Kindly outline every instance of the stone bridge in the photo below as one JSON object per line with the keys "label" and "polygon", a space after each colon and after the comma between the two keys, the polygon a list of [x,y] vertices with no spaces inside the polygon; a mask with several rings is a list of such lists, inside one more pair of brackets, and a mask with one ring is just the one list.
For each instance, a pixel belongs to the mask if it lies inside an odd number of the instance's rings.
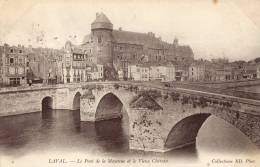
{"label": "stone bridge", "polygon": [[127,113],[129,121],[129,145],[130,149],[164,152],[191,144],[196,143],[196,137],[200,128],[207,118],[212,115],[224,120],[240,130],[255,144],[260,148],[260,101],[241,98],[218,94],[179,88],[168,88],[147,83],[113,82],[99,82],[97,83],[89,83],[70,85],[61,85],[50,87],[34,88],[30,88],[19,90],[0,91],[0,111],[1,115],[10,115],[41,111],[44,107],[56,109],[68,109],[72,110],[80,108],[80,115],[81,121],[99,121],[121,117],[123,112]]}

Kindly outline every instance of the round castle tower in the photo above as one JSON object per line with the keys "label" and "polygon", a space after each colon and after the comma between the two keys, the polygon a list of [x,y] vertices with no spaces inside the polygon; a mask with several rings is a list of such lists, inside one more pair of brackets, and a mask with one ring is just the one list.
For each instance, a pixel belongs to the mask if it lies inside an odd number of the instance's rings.
{"label": "round castle tower", "polygon": [[112,37],[113,25],[110,21],[106,16],[105,14],[101,13],[96,13],[96,19],[92,22],[91,26],[92,38],[95,47],[96,48],[92,51],[96,53],[92,53],[97,57],[97,63],[106,66],[112,67],[113,65],[112,46]]}

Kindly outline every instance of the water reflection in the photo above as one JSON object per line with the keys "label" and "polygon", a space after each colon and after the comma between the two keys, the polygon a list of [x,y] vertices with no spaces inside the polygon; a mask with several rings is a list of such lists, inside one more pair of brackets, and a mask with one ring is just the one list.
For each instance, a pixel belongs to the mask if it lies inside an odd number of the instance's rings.
{"label": "water reflection", "polygon": [[129,148],[128,137],[122,126],[122,121],[119,117],[118,119],[113,119],[113,121],[110,120],[97,122],[95,124],[96,138],[98,142],[98,144],[102,146],[103,147],[105,151],[110,151],[110,150],[114,152],[127,152]]}

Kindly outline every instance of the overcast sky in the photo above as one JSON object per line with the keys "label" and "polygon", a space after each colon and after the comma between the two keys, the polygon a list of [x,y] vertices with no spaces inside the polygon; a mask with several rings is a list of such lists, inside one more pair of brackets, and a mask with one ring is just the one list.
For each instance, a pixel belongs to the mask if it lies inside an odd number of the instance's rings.
{"label": "overcast sky", "polygon": [[194,51],[196,58],[205,58],[209,59],[219,57],[226,57],[233,61],[238,59],[249,60],[260,56],[260,1],[256,0],[167,0],[163,1],[151,0],[147,1],[135,0],[120,1],[112,0],[108,1],[102,0],[85,1],[67,0],[0,0],[0,40],[2,45],[5,42],[11,44],[22,44],[26,46],[30,44],[37,46],[42,44],[35,42],[35,37],[44,32],[44,42],[43,46],[59,48],[65,45],[66,40],[71,40],[75,43],[80,44],[84,36],[90,32],[90,24],[95,18],[96,12],[104,12],[113,24],[115,29],[121,27],[125,30],[145,33],[150,31],[155,33],[157,37],[161,37],[163,41],[172,42],[175,36],[179,39],[180,43],[190,45]]}

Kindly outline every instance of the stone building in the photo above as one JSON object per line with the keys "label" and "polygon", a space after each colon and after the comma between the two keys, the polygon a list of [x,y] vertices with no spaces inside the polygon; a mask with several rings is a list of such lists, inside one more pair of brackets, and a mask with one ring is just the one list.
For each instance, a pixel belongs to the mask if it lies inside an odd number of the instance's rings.
{"label": "stone building", "polygon": [[201,81],[205,80],[206,70],[206,65],[204,61],[202,60],[198,60],[200,61],[195,61],[190,65],[189,70],[189,80],[192,81]]}
{"label": "stone building", "polygon": [[25,49],[24,47],[20,45],[16,46],[10,46],[7,44],[3,44],[5,45],[1,47],[0,55],[1,53],[1,62],[0,60],[1,67],[0,74],[1,72],[1,77],[0,81],[2,82],[2,85],[8,85],[13,86],[26,84],[26,72],[28,67],[27,60],[25,54]]}
{"label": "stone building", "polygon": [[92,61],[104,66],[104,78],[108,80],[118,78],[118,71],[121,71],[123,78],[127,79],[128,73],[128,64],[139,64],[147,62],[154,63],[154,65],[167,62],[175,62],[175,63],[188,65],[193,61],[194,57],[192,49],[188,46],[183,46],[179,44],[176,38],[173,43],[168,43],[163,41],[152,32],[144,33],[125,31],[120,28],[117,30],[113,29],[113,25],[106,15],[102,13],[97,13],[94,21],[91,25],[91,32],[89,35],[85,36],[81,47]]}
{"label": "stone building", "polygon": [[150,76],[149,78],[150,71],[149,73],[149,67],[147,66],[141,65],[131,64],[133,65],[129,65],[128,68],[128,78],[129,80],[138,81],[149,81]]}
{"label": "stone building", "polygon": [[176,80],[175,75],[175,66],[171,64],[166,64],[168,65],[164,64],[166,65],[162,65],[152,66],[150,68],[150,80],[153,81],[162,81],[166,82],[168,81],[172,81]]}
{"label": "stone building", "polygon": [[72,45],[72,43],[68,41],[67,43],[66,41],[63,62],[63,75],[64,83],[81,82],[87,81],[86,80],[86,65],[87,54],[80,48],[76,46]]}
{"label": "stone building", "polygon": [[257,63],[257,78],[259,78],[260,80],[260,63]]}
{"label": "stone building", "polygon": [[61,78],[63,77],[62,72],[62,64],[63,52],[62,50],[46,48],[32,48],[30,45],[26,50],[26,55],[28,62],[29,67],[27,71],[28,77],[29,78],[33,80],[35,82],[41,82],[46,83],[50,82],[61,83],[63,79]]}
{"label": "stone building", "polygon": [[87,81],[94,81],[103,80],[103,74],[104,76],[103,69],[103,65],[97,64],[98,65],[87,66],[86,71],[87,77]]}
{"label": "stone building", "polygon": [[3,61],[4,63],[3,56],[3,46],[0,46],[0,86],[3,85]]}
{"label": "stone building", "polygon": [[243,77],[245,79],[255,79],[257,78],[257,74],[258,66],[256,63],[247,63],[247,65],[245,65],[245,71]]}
{"label": "stone building", "polygon": [[95,80],[102,80],[104,75],[103,65],[102,64],[98,64],[97,59],[97,57],[92,56],[91,51],[88,51],[79,46],[74,45],[69,41],[67,41],[65,45],[63,59],[62,67],[63,75],[63,79],[64,83],[83,82]]}
{"label": "stone building", "polygon": [[[174,65],[169,64],[161,65],[156,65],[158,66],[152,65],[152,66],[148,64],[132,64],[128,66],[128,78],[129,80],[140,81],[160,81],[164,82],[173,81],[176,79],[175,76],[175,69]],[[119,71],[120,73],[121,75],[121,71]]]}

